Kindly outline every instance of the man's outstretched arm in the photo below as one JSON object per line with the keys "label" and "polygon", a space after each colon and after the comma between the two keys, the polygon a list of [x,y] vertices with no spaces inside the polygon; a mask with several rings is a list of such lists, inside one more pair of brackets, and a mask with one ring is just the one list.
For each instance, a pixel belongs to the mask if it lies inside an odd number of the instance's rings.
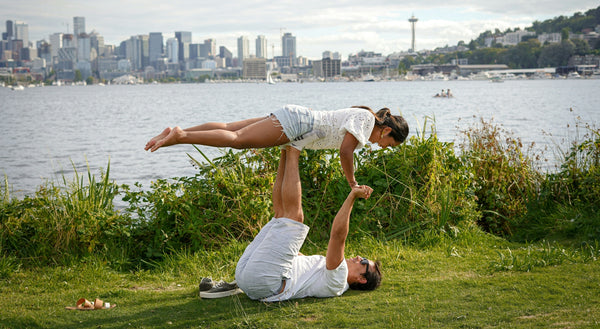
{"label": "man's outstretched arm", "polygon": [[349,222],[354,203],[357,198],[369,198],[373,190],[367,186],[354,186],[336,215],[332,224],[331,232],[326,257],[326,269],[331,270],[337,268],[344,259],[345,242],[349,231]]}

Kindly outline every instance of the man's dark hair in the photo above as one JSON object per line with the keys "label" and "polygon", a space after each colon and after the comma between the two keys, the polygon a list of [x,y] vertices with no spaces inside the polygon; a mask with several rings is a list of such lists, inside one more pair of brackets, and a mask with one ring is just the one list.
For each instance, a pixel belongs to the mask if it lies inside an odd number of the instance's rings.
{"label": "man's dark hair", "polygon": [[350,289],[357,290],[375,290],[380,285],[382,276],[380,270],[380,265],[381,265],[380,261],[375,261],[374,269],[363,275],[367,280],[367,282],[363,284],[359,283],[354,283],[350,285]]}

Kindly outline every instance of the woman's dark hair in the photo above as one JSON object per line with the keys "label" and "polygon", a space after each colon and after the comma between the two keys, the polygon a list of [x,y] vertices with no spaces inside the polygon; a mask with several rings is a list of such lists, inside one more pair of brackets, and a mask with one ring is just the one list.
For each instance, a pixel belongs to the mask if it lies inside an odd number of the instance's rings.
{"label": "woman's dark hair", "polygon": [[409,128],[407,122],[402,116],[398,115],[391,115],[390,109],[386,108],[382,108],[376,113],[367,106],[353,106],[353,108],[361,108],[370,111],[376,118],[375,122],[375,126],[380,127],[389,127],[392,129],[390,133],[394,140],[400,143],[403,143],[407,137],[409,132]]}
{"label": "woman's dark hair", "polygon": [[350,289],[357,290],[375,290],[380,285],[382,277],[380,270],[380,265],[381,265],[380,261],[374,261],[375,265],[373,270],[366,273],[364,276],[367,280],[367,282],[363,284],[359,283],[353,283],[349,285]]}

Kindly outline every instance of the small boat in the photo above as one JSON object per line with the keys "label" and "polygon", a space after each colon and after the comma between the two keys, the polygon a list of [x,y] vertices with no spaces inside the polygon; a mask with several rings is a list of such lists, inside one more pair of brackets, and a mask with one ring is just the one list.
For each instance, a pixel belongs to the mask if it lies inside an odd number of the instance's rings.
{"label": "small boat", "polygon": [[275,84],[274,80],[273,79],[270,70],[267,74],[267,83],[270,84]]}
{"label": "small boat", "polygon": [[503,77],[498,76],[494,76],[490,78],[490,81],[496,83],[501,83],[505,81],[501,78]]}
{"label": "small boat", "polygon": [[14,91],[23,91],[25,89],[24,86],[20,85],[14,85],[16,86],[12,86],[11,89]]}

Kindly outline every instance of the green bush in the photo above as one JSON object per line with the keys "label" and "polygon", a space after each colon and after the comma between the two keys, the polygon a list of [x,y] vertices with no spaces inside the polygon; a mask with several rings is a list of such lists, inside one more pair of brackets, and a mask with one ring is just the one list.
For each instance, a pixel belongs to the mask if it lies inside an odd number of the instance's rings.
{"label": "green bush", "polygon": [[533,160],[523,152],[523,146],[521,140],[512,136],[511,133],[499,126],[480,118],[479,124],[464,131],[465,143],[461,145],[463,162],[472,171],[472,189],[476,197],[482,215],[478,222],[484,230],[499,235],[513,235],[514,227],[526,212],[528,199],[536,193],[536,189],[539,184],[540,174],[534,170]]}

